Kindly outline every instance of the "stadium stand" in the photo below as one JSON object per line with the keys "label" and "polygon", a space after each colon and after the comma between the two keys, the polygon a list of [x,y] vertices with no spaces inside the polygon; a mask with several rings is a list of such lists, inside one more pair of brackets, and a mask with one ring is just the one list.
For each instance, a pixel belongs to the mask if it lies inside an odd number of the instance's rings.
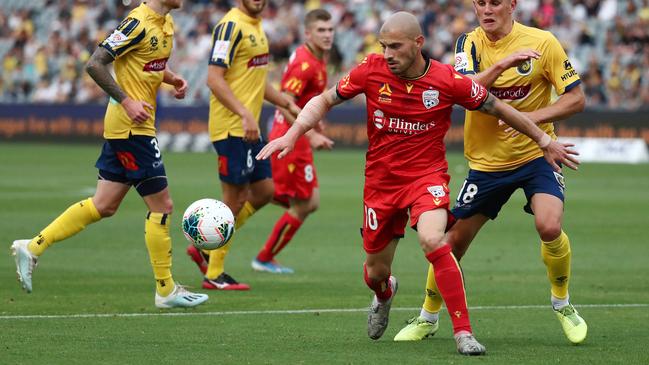
{"label": "stadium stand", "polygon": [[[0,58],[2,65],[0,80],[0,103],[105,103],[105,96],[83,71],[83,65],[99,42],[117,25],[115,19],[121,18],[140,1],[52,0],[3,0],[0,6]],[[522,23],[537,26],[553,32],[568,51],[574,66],[582,77],[589,108],[636,110],[649,104],[649,0],[520,0],[517,18]],[[423,1],[417,0],[404,3],[396,0],[367,1],[357,0],[310,0],[306,1],[271,0],[264,18],[264,27],[271,43],[271,79],[278,82],[287,58],[295,47],[301,43],[301,20],[306,10],[322,6],[331,12],[337,25],[335,47],[330,59],[332,82],[369,52],[381,51],[376,39],[378,27],[389,13],[403,9],[413,12],[420,18],[428,40],[427,49],[434,58],[447,62],[452,62],[453,44],[458,35],[475,28],[476,21],[470,0]],[[174,13],[177,29],[175,53],[170,63],[171,67],[186,77],[190,84],[189,97],[179,102],[163,92],[160,97],[162,105],[203,105],[208,103],[208,89],[204,86],[212,27],[231,5],[227,1],[185,1],[184,9]]]}

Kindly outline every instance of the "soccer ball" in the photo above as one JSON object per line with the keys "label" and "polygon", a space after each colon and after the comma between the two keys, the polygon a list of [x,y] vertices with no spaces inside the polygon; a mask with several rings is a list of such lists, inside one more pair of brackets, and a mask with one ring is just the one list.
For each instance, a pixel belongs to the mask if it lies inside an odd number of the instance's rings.
{"label": "soccer ball", "polygon": [[191,204],[186,210],[183,215],[182,224],[183,233],[189,242],[199,249],[211,250],[219,248],[225,245],[230,240],[234,233],[234,217],[232,212],[227,205],[218,200],[212,199],[201,199]]}

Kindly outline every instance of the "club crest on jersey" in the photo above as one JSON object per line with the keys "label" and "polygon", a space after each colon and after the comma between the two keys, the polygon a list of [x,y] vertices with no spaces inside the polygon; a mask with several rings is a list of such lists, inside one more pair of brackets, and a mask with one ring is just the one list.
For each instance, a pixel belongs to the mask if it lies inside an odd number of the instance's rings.
{"label": "club crest on jersey", "polygon": [[150,39],[150,50],[154,51],[158,49],[158,42],[159,42],[157,37],[156,36],[152,36]]}
{"label": "club crest on jersey", "polygon": [[384,117],[384,113],[380,110],[378,110],[378,109],[374,111],[374,119],[373,117],[374,124],[376,128],[381,129],[383,128],[385,119]]}
{"label": "club crest on jersey", "polygon": [[438,105],[439,103],[439,91],[435,90],[427,90],[422,93],[422,101],[424,106],[428,109],[432,108]]}
{"label": "club crest on jersey", "polygon": [[526,76],[531,74],[532,70],[533,69],[531,60],[528,59],[520,63],[516,68],[517,73],[521,75],[522,76]]}
{"label": "club crest on jersey", "polygon": [[440,198],[445,196],[446,194],[443,187],[444,186],[430,186],[426,189],[436,198]]}

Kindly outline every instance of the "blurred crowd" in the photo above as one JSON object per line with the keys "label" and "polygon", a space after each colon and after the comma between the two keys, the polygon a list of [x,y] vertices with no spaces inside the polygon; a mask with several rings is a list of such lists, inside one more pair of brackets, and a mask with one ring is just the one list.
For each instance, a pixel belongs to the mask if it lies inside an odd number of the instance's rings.
{"label": "blurred crowd", "polygon": [[[107,36],[139,1],[134,0],[101,1],[91,0],[2,0],[0,6],[0,61],[3,65],[0,80],[0,102],[79,103],[106,103],[106,96],[83,71],[83,66],[99,42]],[[516,19],[522,23],[549,30],[560,40],[582,78],[588,106],[594,108],[637,109],[649,104],[649,0],[519,0]],[[306,11],[319,7],[329,10],[336,25],[335,46],[330,56],[330,82],[334,82],[368,52],[380,52],[376,34],[386,16],[397,10],[408,10],[418,16],[427,38],[426,48],[433,57],[443,62],[452,63],[455,38],[477,26],[471,0],[410,1],[392,0],[269,0],[263,23],[270,42],[272,61],[270,75],[272,82],[278,83],[284,65],[294,48],[303,41],[302,19]],[[205,84],[208,56],[211,46],[211,29],[230,7],[234,0],[185,0],[184,9],[172,13],[177,27],[173,56],[169,63],[173,70],[182,74],[190,83],[190,93],[184,101],[176,101],[166,92],[159,93],[162,104],[200,105],[208,102],[209,92]]]}

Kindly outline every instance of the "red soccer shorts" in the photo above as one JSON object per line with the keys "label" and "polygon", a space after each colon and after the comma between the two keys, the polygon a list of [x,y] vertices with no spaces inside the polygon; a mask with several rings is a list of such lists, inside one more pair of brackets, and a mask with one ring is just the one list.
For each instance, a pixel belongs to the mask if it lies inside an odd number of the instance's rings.
{"label": "red soccer shorts", "polygon": [[[403,185],[398,189],[393,189],[389,191],[381,191],[364,187],[364,222],[362,231],[364,250],[370,254],[381,252],[394,238],[403,238],[408,220],[408,211],[410,216],[410,225],[414,230],[422,213],[437,209],[444,209],[448,212],[450,200],[448,184],[451,176],[440,172],[419,179]],[[454,220],[449,212],[449,218],[448,229]]]}
{"label": "red soccer shorts", "polygon": [[275,200],[280,202],[285,201],[289,198],[294,198],[304,200],[309,200],[313,193],[313,189],[318,187],[317,177],[315,168],[313,164],[313,154],[308,139],[304,136],[299,138],[293,151],[281,159],[277,159],[277,153],[271,157],[271,164],[273,181],[275,186]]}

